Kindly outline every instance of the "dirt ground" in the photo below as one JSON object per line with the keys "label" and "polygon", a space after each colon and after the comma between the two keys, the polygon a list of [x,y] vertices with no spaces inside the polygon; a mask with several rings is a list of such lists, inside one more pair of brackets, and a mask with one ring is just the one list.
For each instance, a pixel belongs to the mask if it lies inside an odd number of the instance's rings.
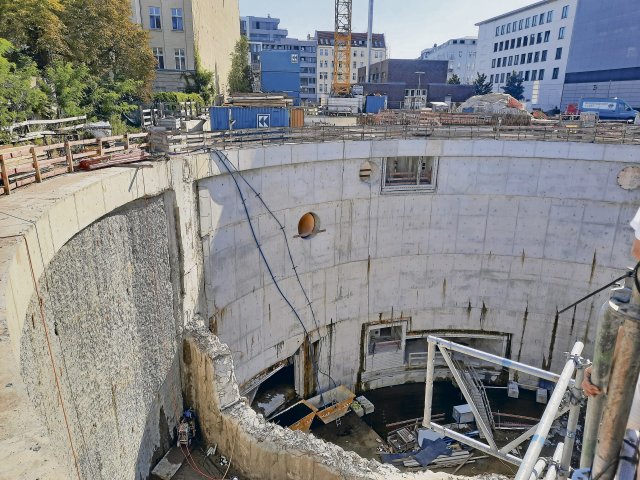
{"label": "dirt ground", "polygon": [[312,429],[311,433],[317,437],[329,442],[336,444],[346,450],[355,452],[364,458],[379,459],[378,450],[384,443],[383,439],[368,425],[359,417],[351,411],[341,418],[341,426],[337,427],[335,422],[317,427]]}

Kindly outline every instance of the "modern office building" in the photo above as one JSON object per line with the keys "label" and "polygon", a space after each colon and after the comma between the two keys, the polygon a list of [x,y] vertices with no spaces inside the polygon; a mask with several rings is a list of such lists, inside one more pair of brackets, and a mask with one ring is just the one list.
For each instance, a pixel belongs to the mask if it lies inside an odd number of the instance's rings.
{"label": "modern office building", "polygon": [[185,75],[195,71],[195,56],[197,51],[202,68],[213,72],[216,89],[222,94],[227,93],[227,80],[231,65],[231,54],[240,34],[238,26],[239,18],[239,7],[238,0],[131,0],[132,16],[134,21],[150,32],[150,44],[157,62],[157,72],[154,87],[157,91],[182,91],[185,86]]}
{"label": "modern office building", "polygon": [[563,109],[569,103],[577,104],[582,97],[617,97],[623,99],[633,107],[640,108],[640,4],[626,0],[580,0],[577,7],[573,32],[567,66],[562,104]]}
{"label": "modern office building", "polygon": [[525,88],[524,93],[525,101],[534,109],[550,110],[561,105],[562,93],[578,0],[543,0],[530,5],[478,23],[479,30],[477,48],[477,71],[486,74],[493,83],[495,92],[503,92],[502,88],[514,71],[522,76]]}
{"label": "modern office building", "polygon": [[304,104],[313,103],[317,100],[316,89],[316,40],[310,37],[305,40],[297,39],[288,37],[288,30],[280,28],[280,18],[247,16],[240,19],[240,28],[241,34],[247,36],[250,46],[250,60],[255,79],[259,81],[253,84],[255,89],[263,91],[260,80],[263,76],[261,72],[262,66],[260,55],[262,51],[287,51],[298,55],[299,67],[299,101]]}
{"label": "modern office building", "polygon": [[[326,31],[316,31],[317,53],[317,73],[318,99],[325,98],[329,96],[332,87],[334,64],[333,59],[334,32]],[[353,33],[352,37],[351,54],[352,58],[351,73],[351,84],[358,84],[358,69],[366,66],[367,58],[367,33]],[[371,59],[372,65],[387,58],[387,51],[385,38],[384,34],[377,34],[373,33],[372,38]]]}
{"label": "modern office building", "polygon": [[448,68],[447,81],[455,74],[460,78],[462,84],[471,84],[477,76],[476,63],[476,57],[477,37],[464,37],[449,40],[439,45],[435,45],[431,48],[421,51],[421,60],[444,60],[448,61]]}

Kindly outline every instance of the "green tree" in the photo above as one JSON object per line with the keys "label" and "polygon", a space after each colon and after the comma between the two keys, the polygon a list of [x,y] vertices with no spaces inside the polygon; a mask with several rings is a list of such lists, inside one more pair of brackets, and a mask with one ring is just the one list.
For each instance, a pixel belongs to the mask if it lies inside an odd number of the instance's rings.
{"label": "green tree", "polygon": [[186,74],[183,77],[186,84],[185,89],[185,93],[196,94],[200,95],[207,105],[211,105],[215,96],[217,95],[217,90],[214,81],[214,73],[202,68],[200,57],[196,51],[195,58],[195,72]]}
{"label": "green tree", "polygon": [[504,87],[501,87],[503,91],[518,100],[524,99],[524,91],[523,80],[522,76],[513,71],[506,82]]}
{"label": "green tree", "polygon": [[229,93],[240,93],[252,91],[252,76],[251,69],[248,62],[249,56],[249,44],[246,36],[242,36],[237,42],[231,55],[232,63],[228,78]]}
{"label": "green tree", "polygon": [[[36,64],[26,56],[17,54],[10,42],[5,39],[0,38],[0,138],[5,142],[8,138],[8,133],[2,129],[16,122],[25,120],[45,112],[47,108],[47,97],[37,85],[37,78],[38,72]],[[9,60],[13,56],[18,60]]]}
{"label": "green tree", "polygon": [[17,52],[28,56],[34,60],[39,68],[44,68],[51,64],[54,59],[69,53],[65,42],[64,35],[66,29],[60,17],[64,9],[60,0],[0,0],[0,37],[6,38],[14,45]]}
{"label": "green tree", "polygon": [[57,113],[58,117],[67,117],[83,115],[91,111],[91,101],[88,97],[88,89],[93,80],[87,66],[82,64],[76,66],[71,63],[58,60],[45,69],[44,75],[45,85],[44,89],[57,109]]}
{"label": "green tree", "polygon": [[461,84],[461,81],[457,74],[452,74],[451,78],[446,82],[449,84],[457,84],[457,85]]}
{"label": "green tree", "polygon": [[487,74],[481,74],[478,72],[476,78],[473,83],[476,95],[485,95],[491,93],[493,88],[493,83],[487,81]]}
{"label": "green tree", "polygon": [[149,45],[149,34],[131,20],[131,0],[64,0],[64,9],[62,13],[63,22],[66,27],[66,41],[74,63],[85,64],[93,76],[114,85],[124,81],[129,86],[128,80],[136,80],[137,89],[135,96],[142,100],[147,100],[151,95],[152,84],[155,74],[156,61]]}

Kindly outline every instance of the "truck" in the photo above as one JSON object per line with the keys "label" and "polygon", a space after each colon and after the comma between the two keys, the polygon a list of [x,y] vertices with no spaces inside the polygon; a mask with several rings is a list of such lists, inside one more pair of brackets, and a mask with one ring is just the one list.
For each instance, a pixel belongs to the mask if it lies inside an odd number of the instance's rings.
{"label": "truck", "polygon": [[598,113],[600,119],[607,120],[618,120],[630,122],[633,122],[640,113],[628,105],[624,100],[617,98],[584,98],[580,100],[579,109],[580,113],[589,112]]}

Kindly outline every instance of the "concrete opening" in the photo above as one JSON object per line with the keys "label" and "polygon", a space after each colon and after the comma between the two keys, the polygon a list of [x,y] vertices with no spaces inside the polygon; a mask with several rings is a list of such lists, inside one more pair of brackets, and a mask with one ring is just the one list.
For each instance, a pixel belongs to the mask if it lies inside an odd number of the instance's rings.
{"label": "concrete opening", "polygon": [[298,235],[302,238],[310,238],[317,234],[319,230],[319,219],[317,215],[312,212],[308,212],[303,215],[300,219],[298,225]]}

